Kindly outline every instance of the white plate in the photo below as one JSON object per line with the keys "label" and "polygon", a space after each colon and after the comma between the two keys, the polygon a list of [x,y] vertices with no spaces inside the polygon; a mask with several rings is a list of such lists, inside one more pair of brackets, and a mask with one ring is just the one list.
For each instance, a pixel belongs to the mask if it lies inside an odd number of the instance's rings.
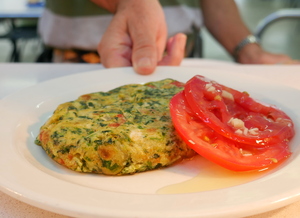
{"label": "white plate", "polygon": [[[0,108],[1,119],[0,126],[0,185],[2,191],[22,201],[40,208],[69,216],[100,217],[220,217],[247,216],[271,210],[291,203],[299,199],[300,189],[300,178],[299,167],[300,163],[299,148],[299,136],[297,133],[291,144],[293,155],[283,164],[276,169],[262,175],[252,181],[226,188],[216,185],[215,190],[203,191],[194,190],[194,193],[172,194],[158,194],[158,191],[175,184],[190,185],[189,181],[193,180],[203,167],[213,165],[200,158],[189,161],[164,169],[129,176],[113,177],[76,173],[61,167],[48,158],[43,150],[34,144],[34,140],[38,133],[40,127],[52,113],[58,104],[74,99],[83,94],[98,91],[105,91],[124,84],[149,82],[167,78],[172,78],[185,82],[194,75],[201,74],[224,84],[240,90],[247,90],[253,97],[265,102],[277,105],[289,114],[295,122],[296,132],[299,132],[300,105],[295,99],[300,99],[300,91],[241,73],[234,73],[225,71],[203,70],[199,68],[167,67],[159,67],[154,74],[147,76],[136,75],[131,68],[110,69],[83,73],[51,80],[26,89],[7,97],[1,101]],[[212,180],[215,174],[210,174]]]}

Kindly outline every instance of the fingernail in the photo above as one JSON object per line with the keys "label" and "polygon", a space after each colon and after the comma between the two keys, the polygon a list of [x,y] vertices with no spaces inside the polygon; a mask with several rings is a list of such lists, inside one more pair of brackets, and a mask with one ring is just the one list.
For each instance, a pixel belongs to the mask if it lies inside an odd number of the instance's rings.
{"label": "fingernail", "polygon": [[152,62],[150,58],[146,57],[144,57],[139,59],[134,67],[135,71],[140,74],[147,75],[145,74],[149,74],[153,72],[155,67],[154,67]]}
{"label": "fingernail", "polygon": [[142,57],[144,58],[139,59],[137,63],[137,67],[139,68],[150,67],[152,66],[150,58],[146,57]]}

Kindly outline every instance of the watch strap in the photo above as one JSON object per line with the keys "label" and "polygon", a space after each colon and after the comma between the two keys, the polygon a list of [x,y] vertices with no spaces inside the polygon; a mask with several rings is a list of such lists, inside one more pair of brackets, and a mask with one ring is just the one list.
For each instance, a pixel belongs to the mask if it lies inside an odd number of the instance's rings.
{"label": "watch strap", "polygon": [[259,44],[259,41],[257,37],[253,35],[249,35],[241,41],[235,48],[233,52],[233,56],[235,59],[237,61],[239,53],[246,45],[251,44]]}

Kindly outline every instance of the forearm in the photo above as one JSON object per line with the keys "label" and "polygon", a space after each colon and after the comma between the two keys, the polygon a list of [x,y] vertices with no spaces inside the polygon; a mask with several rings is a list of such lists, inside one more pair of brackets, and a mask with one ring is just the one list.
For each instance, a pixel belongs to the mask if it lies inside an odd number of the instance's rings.
{"label": "forearm", "polygon": [[246,27],[241,18],[237,7],[234,0],[201,0],[201,6],[203,11],[204,23],[209,32],[217,39],[228,52],[232,55],[236,46],[246,37],[251,34],[248,28]]}

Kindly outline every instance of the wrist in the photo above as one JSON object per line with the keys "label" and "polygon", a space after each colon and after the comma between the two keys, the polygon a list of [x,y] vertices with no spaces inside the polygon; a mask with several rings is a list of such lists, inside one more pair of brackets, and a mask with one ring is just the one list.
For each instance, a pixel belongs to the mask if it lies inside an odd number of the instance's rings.
{"label": "wrist", "polygon": [[246,60],[251,61],[247,59],[252,59],[256,56],[252,56],[257,52],[258,52],[260,47],[259,44],[258,39],[253,35],[249,35],[240,41],[234,49],[233,52],[233,56],[236,62],[241,62],[241,60]]}
{"label": "wrist", "polygon": [[259,44],[253,43],[251,44],[247,44],[239,53],[235,60],[236,60],[236,62],[244,64],[258,64],[259,62],[260,57],[263,51]]}

